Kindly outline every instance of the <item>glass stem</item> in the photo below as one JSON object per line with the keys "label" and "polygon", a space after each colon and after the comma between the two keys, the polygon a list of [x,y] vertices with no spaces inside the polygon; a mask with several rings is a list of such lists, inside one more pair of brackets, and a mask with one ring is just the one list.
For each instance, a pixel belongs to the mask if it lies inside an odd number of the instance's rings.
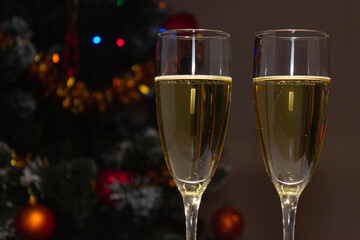
{"label": "glass stem", "polygon": [[295,226],[295,222],[297,206],[299,196],[293,195],[281,195],[280,197],[282,210],[283,226],[283,240],[294,240]]}
{"label": "glass stem", "polygon": [[186,240],[196,240],[197,223],[199,207],[202,195],[203,194],[183,194],[183,200],[185,212],[186,224]]}

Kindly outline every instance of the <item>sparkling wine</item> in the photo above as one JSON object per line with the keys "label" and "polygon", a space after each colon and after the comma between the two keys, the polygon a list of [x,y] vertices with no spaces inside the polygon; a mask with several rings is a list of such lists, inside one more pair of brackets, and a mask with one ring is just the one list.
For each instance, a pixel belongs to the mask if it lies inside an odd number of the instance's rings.
{"label": "sparkling wine", "polygon": [[181,192],[183,193],[196,195],[198,191],[204,191],[208,183],[213,175],[222,152],[227,127],[231,97],[231,91],[232,83],[230,77],[199,75],[177,75],[173,76],[163,76],[155,78],[156,102],[159,128],[162,146],[166,162],[171,173]]}
{"label": "sparkling wine", "polygon": [[311,176],[314,170],[319,157],[322,146],[327,114],[330,78],[313,76],[274,76],[268,77],[253,78],[254,86],[255,109],[260,143],[267,172],[269,173],[276,188],[280,195],[299,195],[305,187]]}

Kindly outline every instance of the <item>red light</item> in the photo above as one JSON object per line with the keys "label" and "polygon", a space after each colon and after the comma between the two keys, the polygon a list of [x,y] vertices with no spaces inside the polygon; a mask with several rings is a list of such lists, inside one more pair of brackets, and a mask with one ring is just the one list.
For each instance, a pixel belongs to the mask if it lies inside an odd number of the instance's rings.
{"label": "red light", "polygon": [[113,176],[109,176],[108,179],[108,181],[111,183],[115,181],[113,180],[115,180]]}
{"label": "red light", "polygon": [[121,38],[117,39],[117,43],[116,41],[118,47],[120,47],[124,46],[125,41]]}
{"label": "red light", "polygon": [[113,86],[115,87],[119,87],[121,83],[121,80],[119,78],[115,77],[113,79]]}

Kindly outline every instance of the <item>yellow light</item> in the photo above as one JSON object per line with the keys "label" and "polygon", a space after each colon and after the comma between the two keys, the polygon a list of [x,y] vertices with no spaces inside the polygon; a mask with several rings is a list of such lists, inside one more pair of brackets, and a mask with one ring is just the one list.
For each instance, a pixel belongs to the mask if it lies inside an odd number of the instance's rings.
{"label": "yellow light", "polygon": [[131,79],[127,81],[126,86],[129,88],[133,87],[135,84],[134,80],[131,80]]}
{"label": "yellow light", "polygon": [[71,76],[73,77],[70,77],[67,81],[67,87],[70,88],[74,85],[75,81],[75,77]]}
{"label": "yellow light", "polygon": [[77,98],[76,98],[73,100],[73,104],[76,106],[80,104],[80,100]]}
{"label": "yellow light", "polygon": [[136,72],[140,70],[141,69],[139,65],[136,64],[132,66],[131,69],[133,72]]}
{"label": "yellow light", "polygon": [[68,107],[70,106],[71,101],[70,97],[66,97],[63,101],[62,103],[63,107],[67,108]]}
{"label": "yellow light", "polygon": [[121,100],[122,103],[126,105],[127,104],[131,101],[130,100],[128,97],[122,97]]}
{"label": "yellow light", "polygon": [[54,63],[58,63],[60,60],[59,54],[57,53],[56,53],[52,55],[52,60]]}
{"label": "yellow light", "polygon": [[98,108],[99,112],[103,113],[104,112],[106,111],[106,106],[105,102],[101,102],[98,104]]}
{"label": "yellow light", "polygon": [[42,72],[47,70],[47,65],[45,63],[41,63],[39,67],[39,71]]}
{"label": "yellow light", "polygon": [[36,61],[34,62],[39,62],[41,59],[41,57],[39,53],[38,55],[36,55],[34,59]]}
{"label": "yellow light", "polygon": [[16,165],[16,160],[14,159],[13,158],[10,162],[11,165],[15,167]]}
{"label": "yellow light", "polygon": [[60,97],[64,96],[64,93],[62,89],[60,88],[58,88],[57,91],[57,95]]}
{"label": "yellow light", "polygon": [[167,4],[165,1],[160,1],[158,5],[160,9],[161,8],[163,8],[161,9],[166,8]]}
{"label": "yellow light", "polygon": [[74,114],[78,114],[79,113],[79,109],[74,107],[73,109],[72,107],[72,111]]}
{"label": "yellow light", "polygon": [[88,90],[84,90],[83,96],[84,98],[88,98],[90,96],[90,92]]}
{"label": "yellow light", "polygon": [[150,89],[147,85],[143,84],[140,84],[139,87],[139,91],[144,95],[145,95],[149,94],[150,90]]}
{"label": "yellow light", "polygon": [[79,105],[78,109],[79,109],[80,112],[83,112],[85,109],[84,105]]}
{"label": "yellow light", "polygon": [[105,94],[105,99],[109,102],[111,102],[113,98],[113,95],[110,89],[109,89],[105,92],[104,96]]}
{"label": "yellow light", "polygon": [[96,97],[98,101],[101,101],[103,98],[103,94],[101,92],[97,92],[99,93],[96,93]]}
{"label": "yellow light", "polygon": [[49,162],[48,158],[45,157],[43,162],[45,167],[49,167]]}

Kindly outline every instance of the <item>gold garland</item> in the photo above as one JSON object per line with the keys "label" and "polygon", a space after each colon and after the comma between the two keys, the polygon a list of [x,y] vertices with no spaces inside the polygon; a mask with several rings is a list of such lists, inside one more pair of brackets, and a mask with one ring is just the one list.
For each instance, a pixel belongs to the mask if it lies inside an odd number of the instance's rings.
{"label": "gold garland", "polygon": [[83,81],[74,77],[68,78],[65,73],[56,66],[59,62],[58,55],[48,56],[43,57],[39,53],[30,67],[30,78],[39,78],[45,89],[45,97],[54,96],[61,99],[63,108],[70,109],[74,114],[78,114],[88,110],[93,111],[97,111],[101,113],[112,107],[115,103],[125,105],[139,101],[142,97],[149,94],[154,81],[154,59],[140,64],[133,65],[130,70],[121,77],[114,76],[112,80],[112,85],[104,90],[90,90]]}

